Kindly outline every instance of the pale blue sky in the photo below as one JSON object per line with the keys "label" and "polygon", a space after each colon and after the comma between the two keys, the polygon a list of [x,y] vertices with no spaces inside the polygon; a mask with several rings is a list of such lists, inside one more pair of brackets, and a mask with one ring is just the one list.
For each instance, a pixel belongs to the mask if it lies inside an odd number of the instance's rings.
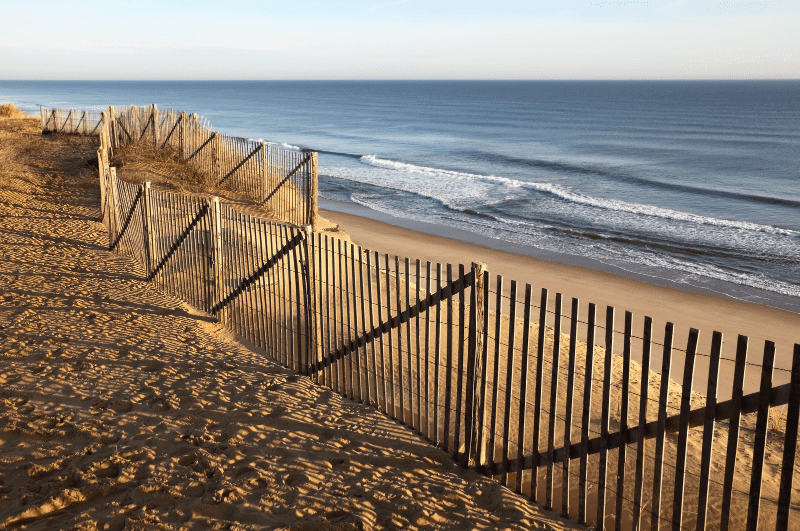
{"label": "pale blue sky", "polygon": [[669,1],[604,2],[599,0],[554,2],[496,0],[478,1],[393,0],[273,1],[100,1],[6,0],[0,22],[0,79],[607,79],[687,79],[800,78],[800,0],[751,2]]}

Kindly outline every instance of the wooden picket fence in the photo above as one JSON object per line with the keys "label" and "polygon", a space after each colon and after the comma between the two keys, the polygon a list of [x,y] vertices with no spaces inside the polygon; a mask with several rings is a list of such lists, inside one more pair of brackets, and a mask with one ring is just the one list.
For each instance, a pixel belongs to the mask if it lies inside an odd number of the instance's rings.
{"label": "wooden picket fence", "polygon": [[[608,307],[603,317],[593,303],[582,313],[579,300],[566,301],[557,293],[554,306],[546,289],[535,295],[531,285],[491,277],[484,264],[452,266],[377,254],[331,236],[246,215],[223,201],[160,191],[118,180],[114,168],[101,165],[101,201],[111,251],[135,257],[147,279],[212,315],[268,354],[274,360],[351,399],[375,407],[447,451],[464,467],[473,467],[533,501],[596,529],[788,529],[798,516],[798,489],[793,483],[800,412],[800,346],[795,344],[790,383],[773,388],[775,345],[766,341],[762,363],[753,363],[746,337],[738,336],[735,360],[722,357],[723,336],[715,331],[709,354],[698,352],[699,331],[692,329],[683,349],[679,349],[669,322],[659,343],[651,318],[625,312],[620,331],[614,307]],[[718,401],[720,363],[734,364],[733,398]],[[709,363],[705,396],[691,396],[696,363],[701,357]],[[745,372],[755,367],[760,373],[759,392],[743,395]],[[770,413],[787,404],[785,420],[776,431]],[[622,341],[621,355],[615,353],[615,342]],[[660,355],[660,371],[652,372]]]}
{"label": "wooden picket fence", "polygon": [[102,157],[108,164],[115,150],[132,143],[143,143],[157,150],[170,149],[203,175],[208,186],[239,192],[272,210],[275,219],[299,226],[308,224],[316,229],[318,221],[318,154],[313,152],[290,150],[270,144],[220,134],[212,130],[209,124],[196,115],[174,110],[161,111],[154,105],[143,107],[132,106],[123,108],[110,107],[103,112],[56,109],[49,110],[41,109],[42,132],[100,135]]}

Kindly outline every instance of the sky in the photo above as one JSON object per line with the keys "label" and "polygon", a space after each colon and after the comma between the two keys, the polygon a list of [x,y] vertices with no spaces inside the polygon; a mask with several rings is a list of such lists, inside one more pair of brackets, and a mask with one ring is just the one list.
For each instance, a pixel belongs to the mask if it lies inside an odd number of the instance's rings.
{"label": "sky", "polygon": [[103,1],[5,0],[0,21],[0,79],[753,79],[800,78],[800,0],[750,2],[668,1],[632,1],[604,2],[599,0],[550,2],[499,0],[353,0],[231,1],[219,0]]}

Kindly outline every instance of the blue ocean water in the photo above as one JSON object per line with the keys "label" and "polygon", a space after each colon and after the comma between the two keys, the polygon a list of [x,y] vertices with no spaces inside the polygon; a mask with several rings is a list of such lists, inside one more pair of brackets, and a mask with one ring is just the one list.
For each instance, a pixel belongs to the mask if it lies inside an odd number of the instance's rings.
{"label": "blue ocean water", "polygon": [[111,105],[149,105],[198,112],[224,133],[320,151],[320,192],[329,201],[362,205],[373,212],[464,230],[480,238],[591,259],[637,274],[715,290],[726,295],[800,311],[800,81],[654,81],[650,82],[530,81],[329,81],[275,82],[253,81],[196,82],[0,81],[0,101],[12,101],[38,114],[38,107],[102,108]]}

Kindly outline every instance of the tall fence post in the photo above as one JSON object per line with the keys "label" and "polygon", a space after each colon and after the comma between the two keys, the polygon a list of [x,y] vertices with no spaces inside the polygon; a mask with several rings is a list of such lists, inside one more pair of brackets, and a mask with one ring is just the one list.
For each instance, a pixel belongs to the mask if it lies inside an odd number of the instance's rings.
{"label": "tall fence post", "polygon": [[152,225],[150,202],[151,204],[151,182],[148,181],[141,185],[142,203],[142,221],[144,241],[145,261],[145,265],[146,277],[149,278],[153,268],[152,260],[153,254],[154,244],[153,223]]}
{"label": "tall fence post", "polygon": [[[212,307],[222,301],[224,295],[223,258],[222,219],[219,197],[214,196],[209,199],[210,224],[211,234],[211,246],[213,274],[213,302],[208,306]],[[218,313],[217,318],[219,322],[223,324],[227,322],[227,309],[223,308]]]}
{"label": "tall fence post", "polygon": [[151,120],[152,118],[153,136],[153,143],[154,149],[158,150],[159,132],[158,127],[159,119],[159,115],[158,110],[155,103],[152,106],[152,113]]}
{"label": "tall fence post", "polygon": [[[465,413],[469,418],[465,427],[465,433],[468,438],[465,447],[465,452],[467,464],[470,457],[474,459],[476,467],[481,465],[481,457],[478,453],[478,439],[483,436],[482,430],[484,413],[484,403],[481,391],[486,377],[485,370],[480,355],[483,351],[485,339],[483,333],[485,294],[484,278],[487,271],[487,265],[482,262],[473,261],[471,267],[474,280],[470,305],[469,338],[467,384],[467,401]],[[312,192],[316,195],[316,185]]]}

